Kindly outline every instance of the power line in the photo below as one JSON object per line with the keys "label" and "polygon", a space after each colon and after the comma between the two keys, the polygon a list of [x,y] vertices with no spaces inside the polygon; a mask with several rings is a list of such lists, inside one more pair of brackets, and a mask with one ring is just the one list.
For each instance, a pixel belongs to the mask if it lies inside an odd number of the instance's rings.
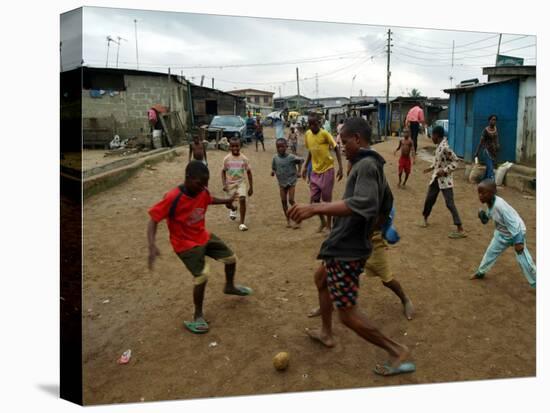
{"label": "power line", "polygon": [[[417,53],[421,54],[434,55],[448,55],[452,52],[430,52],[416,49],[401,45],[402,44],[396,44],[397,47],[403,49],[411,51]],[[455,54],[460,54],[467,53],[478,50],[483,50],[493,48],[497,46],[497,44],[493,44],[491,45],[472,49],[460,50],[459,51],[455,50]],[[522,36],[509,40],[505,41],[501,43],[502,45],[516,41],[524,38],[529,36]],[[462,56],[465,57],[479,57],[479,55],[473,55],[471,56]]]}

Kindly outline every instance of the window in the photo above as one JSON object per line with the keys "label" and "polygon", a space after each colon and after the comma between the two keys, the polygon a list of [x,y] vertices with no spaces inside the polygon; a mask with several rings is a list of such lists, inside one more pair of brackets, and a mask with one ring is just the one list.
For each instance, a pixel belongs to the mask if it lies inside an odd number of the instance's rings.
{"label": "window", "polygon": [[263,103],[265,104],[269,104],[269,96],[264,96],[263,99]]}
{"label": "window", "polygon": [[260,100],[260,97],[258,96],[254,96],[254,103],[259,104]]}
{"label": "window", "polygon": [[207,115],[217,115],[218,110],[217,109],[217,101],[215,100],[206,100],[205,103],[205,110]]}

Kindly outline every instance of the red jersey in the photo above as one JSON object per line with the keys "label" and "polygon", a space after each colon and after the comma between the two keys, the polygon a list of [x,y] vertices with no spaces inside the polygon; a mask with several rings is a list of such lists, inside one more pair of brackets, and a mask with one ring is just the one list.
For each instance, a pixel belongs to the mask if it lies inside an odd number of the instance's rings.
{"label": "red jersey", "polygon": [[[210,234],[205,230],[205,215],[209,204],[211,204],[213,199],[208,190],[205,189],[194,197],[191,197],[180,191],[179,186],[168,192],[160,202],[150,208],[148,212],[152,220],[157,223],[166,218],[171,244],[176,253],[182,252],[190,249],[194,247],[206,244],[210,238]],[[173,214],[173,219],[169,217],[171,207],[180,193],[181,195]]]}

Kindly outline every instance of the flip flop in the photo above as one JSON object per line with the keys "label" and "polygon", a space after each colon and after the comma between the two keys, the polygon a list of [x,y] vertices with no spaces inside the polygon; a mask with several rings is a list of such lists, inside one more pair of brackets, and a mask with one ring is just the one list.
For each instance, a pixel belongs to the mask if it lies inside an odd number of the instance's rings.
{"label": "flip flop", "polygon": [[485,276],[485,274],[479,273],[477,272],[474,275],[476,280],[477,279],[483,279]]}
{"label": "flip flop", "polygon": [[448,237],[452,239],[456,239],[465,238],[468,236],[463,232],[454,231],[450,233],[449,233]]}
{"label": "flip flop", "polygon": [[184,326],[190,331],[195,334],[203,334],[208,332],[209,331],[209,327],[207,322],[204,319],[200,318],[194,321],[184,321]]}
{"label": "flip flop", "polygon": [[243,286],[238,285],[234,287],[239,291],[237,292],[232,292],[228,293],[224,291],[224,293],[228,295],[247,296],[252,295],[253,291],[251,288],[244,286]]}
{"label": "flip flop", "polygon": [[373,371],[377,374],[383,376],[391,376],[400,374],[411,373],[416,371],[416,367],[414,363],[410,362],[402,362],[397,368],[393,367],[386,363],[382,366],[377,365]]}

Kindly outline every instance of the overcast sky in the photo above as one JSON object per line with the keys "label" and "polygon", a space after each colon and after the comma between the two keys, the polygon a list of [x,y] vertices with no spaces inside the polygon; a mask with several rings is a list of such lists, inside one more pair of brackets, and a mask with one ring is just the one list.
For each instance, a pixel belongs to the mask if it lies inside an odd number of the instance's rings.
{"label": "overcast sky", "polygon": [[[166,72],[171,68],[171,73],[184,75],[196,83],[205,75],[205,86],[211,86],[211,78],[215,78],[215,88],[228,91],[248,87],[276,92],[276,96],[297,94],[296,67],[300,68],[300,93],[310,98],[319,97],[359,95],[361,89],[364,95],[385,95],[387,56],[385,52],[388,28],[392,30],[391,79],[390,96],[405,95],[414,87],[427,96],[446,96],[441,90],[466,79],[478,78],[483,82],[481,67],[494,65],[499,37],[497,33],[467,32],[377,26],[244,17],[231,17],[196,14],[85,7],[82,18],[82,54],[85,66],[105,67],[107,63],[107,35],[120,42],[118,67],[136,69],[136,40],[134,19],[137,19],[139,69]],[[81,20],[77,12],[63,14],[61,33],[63,71],[71,68],[80,61],[79,38],[74,32]],[[501,54],[526,58],[525,64],[536,64],[536,37],[510,33],[502,35]],[[110,43],[108,67],[116,67],[117,44]],[[455,43],[453,68],[452,63],[453,39]]]}

